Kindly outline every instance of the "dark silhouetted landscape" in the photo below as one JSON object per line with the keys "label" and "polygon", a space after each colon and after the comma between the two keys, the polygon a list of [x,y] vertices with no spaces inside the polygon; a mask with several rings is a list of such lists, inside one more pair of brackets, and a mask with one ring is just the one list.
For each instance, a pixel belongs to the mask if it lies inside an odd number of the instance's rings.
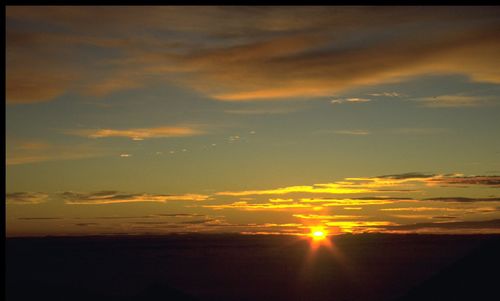
{"label": "dark silhouetted landscape", "polygon": [[8,238],[6,242],[7,267],[6,271],[7,301],[34,300],[216,300],[393,300],[398,301],[421,300],[495,300],[499,269],[500,235],[402,235],[380,234],[343,235],[332,238],[333,248],[322,247],[313,252],[308,240],[287,236],[241,235],[218,234],[214,235],[182,234],[166,236]]}

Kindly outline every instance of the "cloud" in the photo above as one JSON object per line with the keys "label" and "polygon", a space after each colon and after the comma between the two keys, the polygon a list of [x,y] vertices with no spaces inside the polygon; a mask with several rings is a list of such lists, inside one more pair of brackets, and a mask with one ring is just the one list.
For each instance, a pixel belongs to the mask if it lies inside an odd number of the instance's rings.
{"label": "cloud", "polygon": [[484,198],[479,198],[459,197],[433,197],[435,198],[430,198],[424,199],[429,201],[450,202],[463,203],[484,202],[500,202],[500,198],[498,197]]}
{"label": "cloud", "polygon": [[358,188],[340,184],[334,183],[329,183],[325,184],[316,184],[309,186],[291,186],[279,188],[263,190],[234,191],[225,191],[216,193],[217,195],[234,196],[261,195],[277,195],[293,193],[318,193],[341,194],[348,194],[357,193],[370,192],[371,190],[361,187]]}
{"label": "cloud", "polygon": [[392,132],[396,134],[417,135],[430,135],[441,134],[445,133],[450,132],[450,129],[442,128],[397,128],[399,129],[394,129]]}
{"label": "cloud", "polygon": [[[343,50],[339,49],[329,51],[324,42],[309,41],[309,48],[302,50],[295,46],[300,52],[294,55],[274,57],[263,50],[259,58],[248,58],[241,54],[252,51],[256,46],[239,47],[239,57],[232,57],[226,49],[216,50],[186,58],[187,63],[195,66],[197,73],[202,75],[186,83],[217,99],[231,101],[323,96],[361,86],[379,84],[425,74],[450,73],[466,74],[475,80],[496,82],[500,80],[498,73],[488,64],[494,61],[493,52],[499,50],[500,46],[494,37],[498,32],[496,29],[466,30],[459,34],[458,32],[445,33],[438,31],[418,37],[408,37],[400,36],[394,41],[361,45]],[[201,86],[196,84],[203,79],[208,80],[218,87],[230,91],[217,92],[205,84]]]}
{"label": "cloud", "polygon": [[295,201],[292,199],[281,199],[277,198],[279,199],[269,199],[269,202],[274,203],[290,203]]}
{"label": "cloud", "polygon": [[296,209],[310,208],[311,206],[309,204],[289,203],[256,203],[252,204],[245,201],[240,201],[229,204],[213,205],[204,205],[203,208],[210,208],[215,210],[230,209],[236,209],[248,211],[273,210]]}
{"label": "cloud", "polygon": [[199,217],[205,217],[207,216],[203,214],[187,213],[174,213],[170,214],[156,214],[153,216],[166,217],[182,218]]}
{"label": "cloud", "polygon": [[46,202],[49,196],[48,194],[39,192],[15,192],[13,193],[6,193],[6,203],[9,204],[23,205],[32,204],[38,204]]}
{"label": "cloud", "polygon": [[21,217],[17,219],[20,220],[59,220],[64,218],[58,217]]}
{"label": "cloud", "polygon": [[416,212],[435,211],[462,211],[463,209],[452,208],[442,207],[403,207],[401,208],[383,208],[378,210],[383,211],[405,211]]}
{"label": "cloud", "polygon": [[152,138],[185,137],[199,135],[205,132],[195,126],[162,126],[164,127],[146,128],[136,128],[119,130],[117,129],[93,129],[71,130],[65,132],[69,134],[93,138],[125,137],[135,140],[142,140]]}
{"label": "cloud", "polygon": [[[402,193],[419,192],[419,190],[413,188],[430,188],[440,186],[465,187],[472,185],[476,185],[496,187],[500,187],[500,176],[465,176],[458,174],[439,175],[414,172],[399,174],[385,175],[374,177],[350,177],[343,180],[330,183],[325,183],[309,185],[303,185],[282,187],[270,189],[234,191],[227,191],[217,192],[215,195],[230,196],[269,195],[279,195],[295,193],[324,194],[354,194],[380,192],[389,193],[404,192]],[[409,198],[400,198],[400,201],[404,199],[409,200]]]}
{"label": "cloud", "polygon": [[371,99],[365,98],[338,98],[330,100],[332,101],[329,102],[333,104],[352,103],[362,103],[371,101]]}
{"label": "cloud", "polygon": [[446,222],[418,223],[406,225],[388,226],[384,228],[391,230],[409,230],[434,229],[475,229],[479,230],[490,229],[500,229],[500,219],[491,219],[493,220],[473,221],[468,221]]}
{"label": "cloud", "polygon": [[[497,54],[500,50],[498,38],[498,8],[486,7],[467,8],[463,7],[385,7],[381,9],[364,7],[13,7],[6,9],[7,103],[32,103],[52,100],[62,95],[73,93],[99,95],[166,82],[182,85],[216,99],[227,101],[242,101],[324,96],[368,85],[403,81],[416,76],[430,74],[463,74],[475,81],[499,83],[500,79]],[[45,28],[58,28],[50,31]]]}
{"label": "cloud", "polygon": [[377,232],[381,232],[380,229],[385,227],[398,225],[396,223],[388,221],[331,221],[324,224],[330,227],[334,227],[339,229],[341,233],[356,233]]}
{"label": "cloud", "polygon": [[171,201],[204,201],[209,199],[209,196],[200,194],[167,195],[157,194],[122,194],[116,191],[99,191],[101,192],[87,193],[65,192],[60,194],[60,197],[69,205],[101,205],[108,204],[127,203],[148,202],[165,203]]}
{"label": "cloud", "polygon": [[306,214],[295,214],[292,216],[303,219],[323,220],[327,220],[344,219],[359,219],[364,217],[365,216],[355,215],[324,215]]}
{"label": "cloud", "polygon": [[314,198],[304,198],[299,201],[305,203],[316,203],[321,204],[321,206],[329,207],[338,206],[357,206],[376,205],[380,205],[391,204],[395,202],[395,200],[383,199],[338,199],[318,198],[320,199]]}
{"label": "cloud", "polygon": [[500,176],[493,175],[491,176],[466,176],[462,174],[426,174],[413,172],[411,173],[398,174],[390,175],[386,175],[368,178],[346,178],[346,180],[364,182],[366,182],[362,184],[366,187],[379,186],[395,186],[407,183],[422,183],[432,187],[437,185],[455,187],[468,187],[473,185],[497,187],[500,187]]}
{"label": "cloud", "polygon": [[88,143],[67,145],[61,144],[55,144],[40,140],[26,141],[25,140],[19,141],[15,139],[7,139],[6,154],[6,165],[14,165],[25,164],[49,161],[72,160],[90,158],[103,156],[109,153],[109,150]]}
{"label": "cloud", "polygon": [[[142,215],[134,216],[100,216],[88,218],[89,219],[102,219],[106,220],[107,219],[111,220],[116,219],[142,219],[163,218],[182,218],[201,217],[205,217],[207,216],[203,214],[187,213],[161,213],[159,214]],[[83,218],[78,218],[81,219]]]}
{"label": "cloud", "polygon": [[298,108],[287,107],[279,108],[281,107],[276,107],[274,108],[252,108],[238,109],[234,109],[224,110],[224,113],[230,114],[245,115],[260,115],[281,114],[285,114],[292,113],[298,111]]}
{"label": "cloud", "polygon": [[453,176],[438,176],[428,179],[427,183],[431,184],[435,184],[453,186],[467,186],[476,185],[485,186],[500,187],[500,176],[467,176],[455,175]]}
{"label": "cloud", "polygon": [[403,96],[399,93],[395,92],[381,92],[377,93],[370,93],[366,95],[377,97],[398,97]]}
{"label": "cloud", "polygon": [[474,107],[488,105],[497,99],[496,97],[486,96],[475,96],[453,95],[440,95],[442,96],[428,97],[416,99],[416,101],[420,102],[423,106],[433,108],[439,108],[462,107]]}
{"label": "cloud", "polygon": [[370,132],[365,130],[338,130],[334,131],[336,134],[347,135],[366,135],[370,134]]}
{"label": "cloud", "polygon": [[431,219],[432,217],[431,215],[427,215],[421,214],[420,215],[416,214],[394,214],[396,215],[391,215],[391,217],[399,218],[404,219]]}
{"label": "cloud", "polygon": [[396,174],[379,176],[375,178],[388,179],[398,179],[396,180],[403,179],[407,179],[426,178],[431,178],[435,176],[436,175],[431,174],[427,174],[416,172],[410,172],[408,173]]}
{"label": "cloud", "polygon": [[81,227],[95,226],[100,224],[98,223],[77,223],[73,225]]}

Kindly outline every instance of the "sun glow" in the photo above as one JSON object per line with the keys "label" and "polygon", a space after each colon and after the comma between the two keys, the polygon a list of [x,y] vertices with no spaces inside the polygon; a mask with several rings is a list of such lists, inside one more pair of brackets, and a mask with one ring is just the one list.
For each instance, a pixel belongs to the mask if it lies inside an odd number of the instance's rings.
{"label": "sun glow", "polygon": [[313,227],[315,228],[311,228],[311,231],[310,236],[311,236],[313,240],[320,241],[326,239],[327,235],[327,231],[324,228],[320,227]]}

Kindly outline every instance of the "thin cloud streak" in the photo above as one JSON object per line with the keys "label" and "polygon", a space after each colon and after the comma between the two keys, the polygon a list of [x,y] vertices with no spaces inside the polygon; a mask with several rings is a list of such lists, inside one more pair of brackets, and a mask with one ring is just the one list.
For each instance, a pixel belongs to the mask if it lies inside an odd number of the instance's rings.
{"label": "thin cloud streak", "polygon": [[312,206],[307,204],[291,203],[293,204],[287,203],[249,203],[245,201],[240,201],[229,204],[215,205],[204,205],[203,208],[209,208],[214,210],[231,209],[236,209],[248,211],[256,211],[275,210],[298,209],[310,208]]}
{"label": "thin cloud streak", "polygon": [[104,205],[108,204],[131,203],[145,202],[164,203],[171,201],[204,201],[209,199],[209,196],[200,194],[167,195],[157,194],[124,194],[114,191],[102,191],[100,192],[84,194],[85,193],[67,192],[61,193],[60,197],[65,200],[65,204],[72,205]]}
{"label": "thin cloud streak", "polygon": [[338,131],[334,131],[334,133],[342,135],[354,135],[358,136],[360,135],[362,136],[371,134],[369,133],[371,132],[364,130],[336,130]]}
{"label": "thin cloud streak", "polygon": [[494,103],[497,99],[496,97],[486,96],[476,96],[454,95],[441,95],[439,96],[431,97],[427,97],[416,99],[417,102],[426,107],[433,108],[451,108],[470,107],[474,107],[490,105]]}
{"label": "thin cloud streak", "polygon": [[100,157],[107,155],[111,152],[107,149],[90,143],[70,144],[66,145],[62,144],[55,144],[36,140],[32,142],[26,141],[18,142],[9,140],[6,149],[6,165],[18,165],[50,161],[73,160]]}
{"label": "thin cloud streak", "polygon": [[46,202],[49,196],[48,194],[40,192],[15,192],[11,193],[6,193],[6,204],[25,205],[40,204]]}
{"label": "thin cloud streak", "polygon": [[142,140],[152,138],[186,137],[200,135],[206,132],[194,126],[165,126],[163,127],[143,128],[121,129],[92,129],[70,130],[66,131],[67,134],[82,136],[92,138],[99,138],[122,137],[129,138],[135,140]]}

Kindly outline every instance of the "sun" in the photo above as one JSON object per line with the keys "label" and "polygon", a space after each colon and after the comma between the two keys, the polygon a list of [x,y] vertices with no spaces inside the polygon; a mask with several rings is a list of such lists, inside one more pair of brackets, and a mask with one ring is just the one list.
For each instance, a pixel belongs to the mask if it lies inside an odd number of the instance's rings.
{"label": "sun", "polygon": [[320,241],[326,239],[327,235],[327,231],[325,230],[321,227],[312,227],[314,228],[311,228],[310,238],[311,236],[313,240]]}

